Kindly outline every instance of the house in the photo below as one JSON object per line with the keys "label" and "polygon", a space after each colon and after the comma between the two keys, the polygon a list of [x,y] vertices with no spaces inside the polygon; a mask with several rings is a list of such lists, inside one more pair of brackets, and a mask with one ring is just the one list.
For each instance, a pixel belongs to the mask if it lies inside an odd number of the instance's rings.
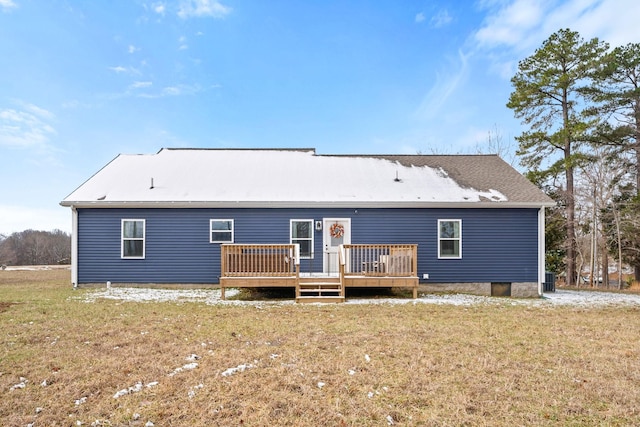
{"label": "house", "polygon": [[60,202],[71,209],[73,222],[72,245],[72,281],[75,286],[109,282],[116,284],[220,284],[221,288],[284,286],[295,287],[299,299],[329,297],[342,301],[346,287],[406,287],[415,290],[466,292],[485,295],[500,294],[523,297],[540,297],[545,274],[544,255],[545,208],[554,205],[551,199],[496,155],[319,155],[312,149],[163,149],[152,155],[119,155]]}

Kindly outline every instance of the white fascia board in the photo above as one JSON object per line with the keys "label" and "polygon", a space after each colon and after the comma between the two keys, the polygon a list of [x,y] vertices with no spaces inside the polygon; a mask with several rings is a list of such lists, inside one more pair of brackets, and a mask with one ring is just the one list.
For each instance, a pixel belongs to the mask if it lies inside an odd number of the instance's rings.
{"label": "white fascia board", "polygon": [[226,201],[143,201],[64,201],[59,204],[63,206],[79,208],[424,208],[481,208],[485,209],[516,208],[541,208],[554,206],[554,203],[515,202],[424,202],[420,201],[406,202],[398,202],[394,201],[384,202],[343,201],[335,202],[311,201]]}

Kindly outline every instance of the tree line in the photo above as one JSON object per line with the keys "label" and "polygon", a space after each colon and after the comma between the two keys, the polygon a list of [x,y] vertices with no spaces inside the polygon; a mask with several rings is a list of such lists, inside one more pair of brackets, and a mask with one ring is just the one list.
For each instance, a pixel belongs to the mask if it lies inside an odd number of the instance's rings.
{"label": "tree line", "polygon": [[632,267],[635,280],[640,281],[640,42],[611,48],[609,44],[596,38],[586,40],[570,29],[562,29],[552,35],[530,56],[519,62],[517,71],[511,80],[513,90],[506,105],[527,129],[517,138],[518,148],[517,155],[529,178],[558,202],[557,207],[548,210],[546,224],[547,268],[563,275],[568,286],[580,285],[584,272],[588,272],[590,284],[608,283],[610,261],[614,259],[619,276],[624,263]]}
{"label": "tree line", "polygon": [[14,233],[8,236],[0,235],[0,265],[40,265],[69,264],[71,253],[71,236],[61,230],[47,231],[26,230]]}

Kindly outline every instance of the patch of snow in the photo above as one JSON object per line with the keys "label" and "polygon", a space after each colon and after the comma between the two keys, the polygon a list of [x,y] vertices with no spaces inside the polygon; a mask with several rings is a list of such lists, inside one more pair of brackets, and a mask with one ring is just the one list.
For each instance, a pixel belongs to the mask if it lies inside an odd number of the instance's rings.
{"label": "patch of snow", "polygon": [[[505,202],[508,197],[495,190],[482,191],[461,186],[442,169],[423,166],[406,166],[392,160],[362,156],[329,156],[315,155],[313,151],[273,150],[162,150],[156,154],[142,155],[119,155],[66,198],[64,203],[85,202],[95,204],[121,202],[217,202],[237,205],[238,201],[250,203],[381,203],[478,202],[485,200]],[[221,187],[220,182],[233,183]],[[298,174],[301,169],[306,174]]]}
{"label": "patch of snow", "polygon": [[[420,295],[417,299],[405,298],[398,298],[360,299],[350,298],[343,304],[350,305],[368,304],[372,305],[381,304],[397,305],[410,304],[429,304],[463,306],[486,305],[562,306],[598,307],[611,306],[640,306],[640,294],[631,294],[582,290],[557,290],[556,292],[546,293],[540,298],[511,298],[480,296],[464,294],[428,294]],[[220,289],[183,289],[120,288],[91,290],[77,297],[70,297],[89,303],[95,302],[101,299],[109,299],[130,302],[173,302],[177,303],[192,302],[204,303],[208,305],[229,305],[250,306],[256,308],[291,305],[297,304],[293,300],[281,301],[244,301],[220,300]],[[226,293],[229,297],[237,294],[240,290],[227,288]]]}
{"label": "patch of snow", "polygon": [[191,399],[196,396],[197,392],[197,390],[201,389],[205,386],[201,383],[197,385],[192,387],[191,388],[188,393],[188,397]]}
{"label": "patch of snow", "polygon": [[75,405],[78,406],[85,403],[87,399],[87,397],[86,396],[79,399],[75,400]]}
{"label": "patch of snow", "polygon": [[[123,301],[140,302],[203,302],[207,304],[220,303],[221,293],[219,289],[164,289],[142,288],[110,287],[97,290],[87,293],[82,299],[87,302],[94,302],[100,299],[107,299]],[[226,289],[226,297],[232,297],[240,291],[236,289]],[[228,302],[233,303],[233,301]]]}
{"label": "patch of snow", "polygon": [[20,382],[10,387],[9,391],[13,391],[17,389],[23,389],[25,388],[28,381],[26,378],[22,377],[20,377],[19,380]]}
{"label": "patch of snow", "polygon": [[242,364],[235,367],[229,368],[222,372],[221,376],[225,377],[233,375],[239,372],[243,372],[247,369],[253,368],[256,366],[253,364]]}
{"label": "patch of snow", "polygon": [[132,386],[125,389],[123,389],[115,393],[113,396],[114,399],[117,399],[121,397],[129,394],[136,393],[142,391],[143,387],[150,388],[155,386],[158,385],[158,381],[154,381],[149,383],[144,386],[143,386],[142,382],[138,382]]}
{"label": "patch of snow", "polygon": [[192,370],[198,367],[198,363],[194,362],[183,365],[184,366],[180,367],[176,368],[176,369],[167,375],[170,377],[174,376],[177,374],[186,370]]}
{"label": "patch of snow", "polygon": [[326,384],[323,382],[318,382],[317,385],[318,388],[322,389]]}
{"label": "patch of snow", "polygon": [[30,266],[5,266],[4,270],[9,271],[39,271],[60,270],[70,270],[70,265],[32,265]]}

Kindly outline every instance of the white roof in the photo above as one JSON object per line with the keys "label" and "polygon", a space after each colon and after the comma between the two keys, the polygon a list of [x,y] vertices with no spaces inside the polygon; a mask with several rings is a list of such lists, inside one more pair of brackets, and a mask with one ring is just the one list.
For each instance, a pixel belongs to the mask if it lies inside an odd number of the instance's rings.
{"label": "white roof", "polygon": [[441,168],[409,165],[376,156],[334,156],[316,155],[314,150],[245,149],[163,149],[157,153],[149,155],[119,155],[62,201],[63,206],[91,207],[142,206],[169,207],[294,207],[327,206],[364,207],[369,206],[412,206],[466,204],[476,207],[478,203],[496,205],[509,202],[507,196],[493,188],[480,190],[460,185]]}

